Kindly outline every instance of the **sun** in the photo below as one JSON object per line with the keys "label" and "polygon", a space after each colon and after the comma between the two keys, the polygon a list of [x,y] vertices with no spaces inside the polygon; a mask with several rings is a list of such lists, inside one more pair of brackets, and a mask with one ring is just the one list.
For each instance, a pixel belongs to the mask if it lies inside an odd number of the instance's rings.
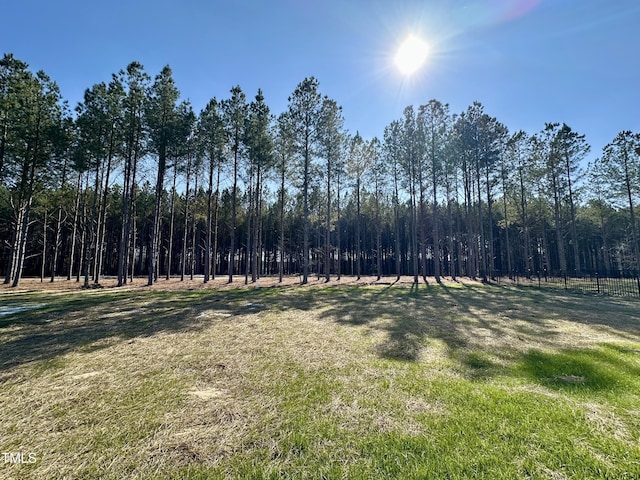
{"label": "sun", "polygon": [[426,42],[420,38],[414,35],[410,35],[400,46],[395,56],[395,63],[400,72],[405,75],[410,75],[417,71],[425,62],[429,53],[429,48]]}

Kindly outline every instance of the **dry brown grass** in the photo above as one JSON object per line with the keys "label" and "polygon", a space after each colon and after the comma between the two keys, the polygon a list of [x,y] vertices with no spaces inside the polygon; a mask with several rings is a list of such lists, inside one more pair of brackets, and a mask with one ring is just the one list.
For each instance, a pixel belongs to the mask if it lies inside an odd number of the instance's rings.
{"label": "dry brown grass", "polygon": [[[0,443],[8,449],[37,452],[38,468],[29,471],[28,478],[82,478],[89,471],[111,469],[114,478],[124,478],[129,468],[134,476],[197,462],[213,465],[244,448],[251,433],[274,414],[278,401],[265,395],[274,383],[282,381],[282,370],[267,367],[291,364],[302,365],[305,371],[347,368],[357,357],[361,336],[358,331],[318,322],[314,314],[289,311],[270,312],[270,307],[259,301],[255,310],[244,300],[216,306],[226,308],[221,311],[203,305],[199,309],[180,308],[164,321],[183,320],[186,328],[127,338],[126,322],[133,322],[140,311],[164,314],[165,300],[137,299],[63,312],[64,319],[49,313],[47,323],[35,326],[13,326],[13,336],[44,335],[48,328],[62,322],[70,332],[91,325],[99,331],[95,338],[47,361],[27,361],[1,373],[6,393],[0,403],[3,412],[15,422],[0,434]],[[194,288],[174,282],[171,288]],[[102,441],[119,447],[100,448]],[[83,295],[99,295],[96,290]],[[110,436],[115,431],[122,440]],[[151,426],[147,412],[154,419]],[[33,287],[26,282],[25,291]]]}
{"label": "dry brown grass", "polygon": [[[374,280],[347,278],[327,283],[314,277],[308,286],[298,289],[299,277],[288,277],[282,286],[274,279],[262,279],[259,285],[228,284],[222,278],[205,285],[200,281],[161,280],[151,288],[139,280],[121,290],[104,280],[104,288],[82,292],[74,281],[40,285],[39,281],[25,280],[19,289],[1,288],[0,298],[49,304],[32,316],[21,314],[24,321],[4,324],[1,338],[0,409],[7,420],[0,430],[0,444],[8,451],[36,452],[38,460],[35,465],[0,467],[0,475],[34,479],[65,478],[144,478],[167,475],[190,466],[225,467],[234,459],[252,458],[256,451],[273,460],[274,469],[292,461],[291,452],[282,449],[298,420],[321,417],[345,432],[362,436],[388,432],[414,437],[428,436],[427,419],[451,416],[450,407],[407,383],[428,384],[435,378],[473,379],[512,364],[516,355],[533,349],[556,351],[577,346],[585,348],[607,342],[622,343],[638,340],[636,318],[600,321],[598,308],[581,307],[581,297],[556,297],[553,311],[535,294],[514,305],[508,289],[496,291],[487,300],[485,288],[473,282],[451,284],[434,296],[410,293],[412,278]],[[628,442],[631,435],[615,413],[594,403],[589,408],[588,419],[596,430]],[[545,394],[551,391],[544,386],[508,386]],[[331,457],[332,445],[318,440],[319,453]],[[345,464],[356,461],[356,454],[344,446]],[[618,300],[608,300],[603,309],[612,309]],[[320,287],[362,287],[330,291]],[[562,473],[550,470],[546,474],[562,479]],[[64,304],[77,298],[78,304]]]}

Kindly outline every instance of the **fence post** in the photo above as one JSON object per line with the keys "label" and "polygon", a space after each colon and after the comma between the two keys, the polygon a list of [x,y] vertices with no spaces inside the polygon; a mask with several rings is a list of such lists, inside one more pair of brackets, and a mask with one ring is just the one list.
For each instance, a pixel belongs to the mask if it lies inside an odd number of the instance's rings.
{"label": "fence post", "polygon": [[540,289],[541,285],[541,275],[539,270],[537,272],[538,282],[538,286]]}
{"label": "fence post", "polygon": [[564,285],[566,291],[567,289],[567,277],[566,272],[563,272],[564,280]]}
{"label": "fence post", "polygon": [[599,276],[597,272],[595,273],[596,279],[597,289],[597,293],[600,294],[600,291]]}

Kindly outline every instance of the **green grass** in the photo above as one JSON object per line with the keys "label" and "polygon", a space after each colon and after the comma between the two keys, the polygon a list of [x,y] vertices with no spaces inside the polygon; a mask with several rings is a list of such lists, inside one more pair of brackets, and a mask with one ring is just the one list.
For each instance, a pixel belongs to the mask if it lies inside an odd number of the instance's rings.
{"label": "green grass", "polygon": [[411,288],[402,286],[243,288],[232,290],[134,291],[108,290],[55,294],[0,292],[3,304],[38,305],[36,309],[0,318],[0,449],[36,453],[38,461],[30,465],[0,465],[0,478],[191,479],[229,478],[300,479],[438,478],[631,479],[640,477],[640,301],[471,284],[446,284]]}

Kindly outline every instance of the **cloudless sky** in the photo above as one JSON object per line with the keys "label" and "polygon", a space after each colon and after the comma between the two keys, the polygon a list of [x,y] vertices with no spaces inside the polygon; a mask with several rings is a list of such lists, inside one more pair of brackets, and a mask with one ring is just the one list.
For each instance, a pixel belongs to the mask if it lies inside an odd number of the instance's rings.
{"label": "cloudless sky", "polygon": [[[433,98],[449,104],[452,113],[460,113],[475,100],[513,132],[522,129],[532,134],[541,130],[546,122],[564,122],[587,138],[595,158],[620,130],[640,131],[640,2],[636,0],[283,0],[110,0],[24,0],[4,2],[1,10],[0,53],[12,53],[35,70],[43,70],[60,85],[63,97],[75,106],[87,88],[110,77],[136,59],[153,78],[168,63],[183,99],[189,99],[198,113],[211,97],[227,98],[233,85],[240,85],[250,101],[260,87],[274,115],[286,110],[288,97],[303,78],[314,75],[320,82],[320,91],[342,105],[347,128],[366,137],[381,136],[386,125],[402,116],[404,106],[424,104]],[[420,36],[432,46],[428,63],[412,77],[402,77],[392,61],[398,45],[409,33]]]}

